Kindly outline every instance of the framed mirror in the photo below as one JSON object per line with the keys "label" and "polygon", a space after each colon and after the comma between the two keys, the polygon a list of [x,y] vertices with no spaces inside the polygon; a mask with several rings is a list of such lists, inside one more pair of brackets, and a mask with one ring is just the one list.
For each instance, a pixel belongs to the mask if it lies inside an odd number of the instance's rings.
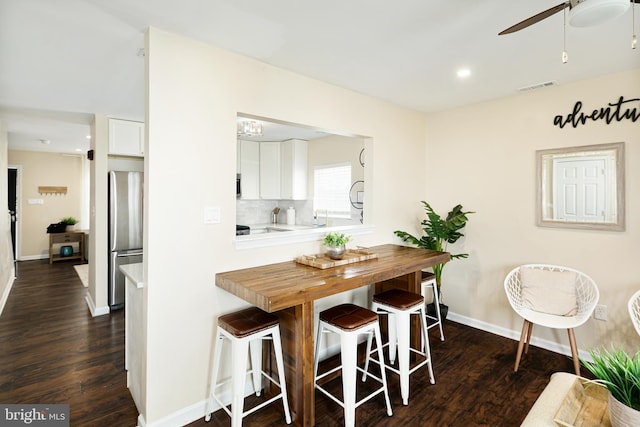
{"label": "framed mirror", "polygon": [[624,231],[625,227],[624,184],[624,142],[556,149],[540,150],[536,151],[537,170],[537,192],[536,221],[538,226],[588,229],[597,230]]}

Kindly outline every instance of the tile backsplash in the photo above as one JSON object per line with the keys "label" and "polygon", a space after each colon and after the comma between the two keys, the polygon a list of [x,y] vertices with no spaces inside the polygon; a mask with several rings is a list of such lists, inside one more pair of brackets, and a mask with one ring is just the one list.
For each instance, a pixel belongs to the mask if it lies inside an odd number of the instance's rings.
{"label": "tile backsplash", "polygon": [[[244,225],[269,224],[271,221],[271,213],[275,207],[279,207],[280,211],[278,217],[278,224],[286,224],[287,216],[286,212],[289,207],[293,207],[296,211],[296,225],[313,225],[313,200],[236,200],[236,224]],[[362,210],[354,208],[351,209],[351,219],[329,218],[329,226],[352,225],[357,225],[362,223]],[[323,224],[325,220],[324,218],[318,218],[318,223]]]}
{"label": "tile backsplash", "polygon": [[236,223],[243,225],[266,224],[271,222],[271,213],[275,207],[279,207],[278,223],[286,224],[286,211],[289,207],[293,207],[296,211],[296,225],[311,225],[313,222],[313,200],[296,201],[288,200],[236,200]]}

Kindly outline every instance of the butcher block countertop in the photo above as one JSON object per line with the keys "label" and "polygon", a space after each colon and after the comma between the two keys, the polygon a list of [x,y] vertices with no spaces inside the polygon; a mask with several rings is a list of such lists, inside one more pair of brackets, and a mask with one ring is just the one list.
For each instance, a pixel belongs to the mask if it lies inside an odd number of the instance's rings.
{"label": "butcher block countertop", "polygon": [[293,260],[285,262],[226,272],[216,273],[216,285],[221,288],[268,312],[272,312],[309,302],[330,295],[383,281],[449,261],[450,257],[449,253],[390,244],[366,248],[368,252],[377,253],[377,258],[327,269],[321,269],[297,263]]}

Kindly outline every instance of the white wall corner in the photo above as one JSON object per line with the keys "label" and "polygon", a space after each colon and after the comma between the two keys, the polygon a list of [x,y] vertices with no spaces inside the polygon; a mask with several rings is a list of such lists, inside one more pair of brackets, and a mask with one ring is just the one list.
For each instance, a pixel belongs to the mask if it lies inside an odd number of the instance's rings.
{"label": "white wall corner", "polygon": [[0,299],[0,316],[1,316],[9,295],[12,288],[12,286],[15,280],[15,267],[12,265],[10,274],[9,279],[4,289],[4,291]]}
{"label": "white wall corner", "polygon": [[[138,427],[170,427],[187,425],[199,419],[203,418],[206,410],[206,400],[202,400],[168,415],[160,419],[150,423],[145,423],[144,417],[141,414],[138,418]],[[213,409],[216,410],[220,408],[218,407]]]}
{"label": "white wall corner", "polygon": [[90,293],[87,293],[85,299],[91,313],[92,317],[96,317],[102,315],[109,314],[110,312],[109,307],[107,306],[100,307],[96,307]]}

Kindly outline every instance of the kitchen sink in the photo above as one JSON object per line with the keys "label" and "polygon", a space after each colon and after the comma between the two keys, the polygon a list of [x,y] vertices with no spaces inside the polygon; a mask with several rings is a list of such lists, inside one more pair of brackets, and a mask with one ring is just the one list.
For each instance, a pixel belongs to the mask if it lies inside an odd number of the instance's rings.
{"label": "kitchen sink", "polygon": [[274,233],[289,231],[291,230],[288,230],[279,228],[271,227],[267,227],[263,228],[252,228],[250,234],[257,234]]}

